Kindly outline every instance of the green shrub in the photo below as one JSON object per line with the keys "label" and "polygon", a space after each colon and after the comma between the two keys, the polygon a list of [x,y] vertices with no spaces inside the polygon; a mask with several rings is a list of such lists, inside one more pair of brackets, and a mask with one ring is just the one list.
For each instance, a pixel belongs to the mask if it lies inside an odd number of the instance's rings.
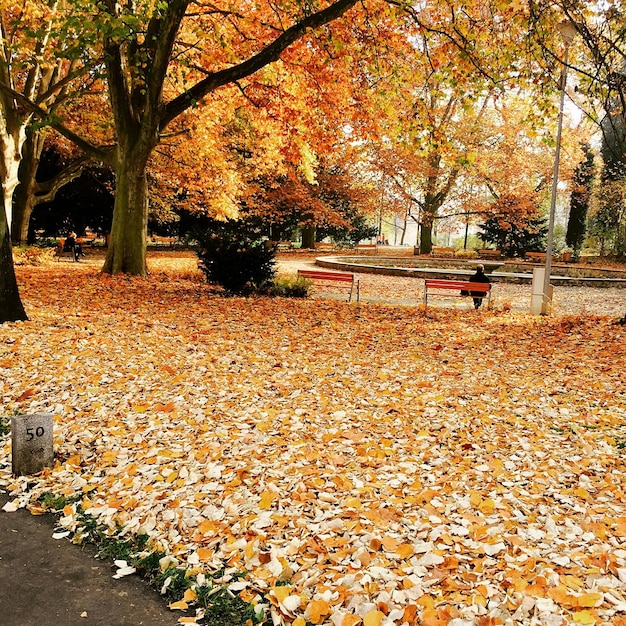
{"label": "green shrub", "polygon": [[196,233],[196,238],[199,243],[197,254],[200,260],[200,268],[210,283],[219,285],[231,293],[250,293],[262,289],[271,282],[275,274],[275,248],[266,245],[255,230],[244,221],[229,220],[221,222],[213,220],[206,231]]}
{"label": "green shrub", "polygon": [[276,297],[301,298],[305,298],[309,296],[311,286],[312,282],[308,280],[300,278],[296,279],[286,278],[279,278],[281,279],[276,279],[268,285],[267,294]]}

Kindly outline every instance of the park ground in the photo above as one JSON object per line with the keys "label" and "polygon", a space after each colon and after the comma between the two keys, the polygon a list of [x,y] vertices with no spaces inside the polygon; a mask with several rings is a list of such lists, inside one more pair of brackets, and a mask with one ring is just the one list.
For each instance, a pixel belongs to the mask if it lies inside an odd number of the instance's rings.
{"label": "park ground", "polygon": [[[170,555],[179,566],[191,569],[190,584],[217,570],[232,592],[265,608],[275,624],[389,625],[594,624],[626,625],[626,328],[613,322],[626,311],[623,290],[559,288],[552,317],[525,314],[528,286],[502,286],[493,312],[422,307],[415,279],[362,275],[364,302],[226,297],[204,283],[192,256],[164,254],[151,257],[148,279],[100,276],[98,260],[16,268],[29,322],[0,325],[0,416],[47,411],[54,414],[56,466],[38,476],[16,479],[10,476],[10,441],[3,440],[0,480],[13,505],[41,512],[36,498],[49,491],[67,498],[59,526],[81,536],[80,509],[106,527],[150,536],[150,548]],[[193,594],[171,608],[188,608],[184,620],[193,620]],[[281,271],[292,271],[295,255],[281,261]]]}

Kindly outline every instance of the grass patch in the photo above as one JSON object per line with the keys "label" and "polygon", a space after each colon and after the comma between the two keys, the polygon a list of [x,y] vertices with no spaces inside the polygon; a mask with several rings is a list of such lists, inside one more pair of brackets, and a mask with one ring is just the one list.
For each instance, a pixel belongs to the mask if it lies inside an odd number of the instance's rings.
{"label": "grass patch", "polygon": [[[206,574],[201,577],[201,585],[197,576],[191,575],[191,571],[177,566],[175,559],[167,559],[168,554],[158,549],[151,549],[149,536],[145,534],[130,536],[123,535],[124,528],[119,526],[113,532],[108,528],[100,524],[96,518],[85,513],[79,503],[76,507],[76,514],[79,524],[72,541],[77,544],[90,543],[97,548],[98,558],[125,561],[136,569],[138,574],[169,603],[181,600],[188,589],[193,589],[196,595],[196,600],[189,603],[191,611],[195,607],[203,610],[205,616],[197,621],[198,626],[244,626],[258,624],[264,621],[264,615],[257,613],[254,605],[244,601],[221,584],[214,585],[213,580],[220,580],[225,574],[224,568],[211,575]],[[58,513],[67,506],[79,502],[82,497],[79,493],[71,497],[45,492],[36,501],[51,512]],[[237,580],[246,575],[242,572],[231,575],[231,580]]]}

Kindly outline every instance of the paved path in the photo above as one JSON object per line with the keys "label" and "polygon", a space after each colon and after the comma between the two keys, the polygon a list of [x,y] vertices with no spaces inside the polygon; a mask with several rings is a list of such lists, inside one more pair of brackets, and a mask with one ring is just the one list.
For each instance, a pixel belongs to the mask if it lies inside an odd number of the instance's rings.
{"label": "paved path", "polygon": [[[65,539],[56,540],[52,538],[56,517],[51,515],[33,516],[25,509],[10,513],[0,511],[0,625],[9,626],[174,626],[181,614],[171,612],[162,598],[137,576],[130,576],[117,580],[112,578],[115,569],[110,561],[95,559],[95,549],[91,546],[78,547]],[[8,502],[5,494],[0,494],[0,509]]]}
{"label": "paved path", "polygon": [[[583,286],[556,286],[554,290],[553,313],[557,315],[604,315],[622,317],[626,312],[626,289],[616,287],[602,288]],[[423,278],[394,276],[366,273],[359,273],[361,298],[361,302],[405,306],[420,306],[423,301]],[[510,310],[516,313],[530,313],[531,285],[525,284],[495,283],[491,304],[496,308]],[[276,258],[279,274],[295,276],[298,269],[315,269],[315,254],[283,253]],[[457,308],[463,310],[474,310],[466,298],[440,298],[432,300],[432,306],[438,308]],[[319,297],[337,299],[343,298],[335,294],[325,294],[319,293]]]}

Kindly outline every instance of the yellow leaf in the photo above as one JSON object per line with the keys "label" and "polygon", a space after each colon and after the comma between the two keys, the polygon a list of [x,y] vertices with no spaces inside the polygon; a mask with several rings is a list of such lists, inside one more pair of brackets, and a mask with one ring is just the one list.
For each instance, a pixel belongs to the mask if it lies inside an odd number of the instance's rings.
{"label": "yellow leaf", "polygon": [[267,510],[270,509],[272,503],[275,497],[275,492],[270,490],[266,490],[261,494],[261,498],[259,508],[263,510]]}
{"label": "yellow leaf", "polygon": [[308,605],[305,612],[305,618],[309,621],[314,624],[318,624],[322,623],[324,616],[329,615],[330,609],[328,603],[322,600],[312,600]]}
{"label": "yellow leaf", "polygon": [[595,616],[590,612],[586,610],[578,612],[573,614],[573,618],[574,622],[581,624],[587,625],[591,625],[595,624],[596,620]]}
{"label": "yellow leaf", "polygon": [[298,617],[292,622],[292,626],[306,626],[306,622],[302,617]]}
{"label": "yellow leaf", "polygon": [[587,607],[589,608],[597,606],[602,603],[603,597],[603,593],[584,593],[576,599],[577,606],[582,607]]}
{"label": "yellow leaf", "polygon": [[363,626],[381,626],[382,621],[385,616],[381,611],[375,610],[371,610],[373,611],[368,612],[363,619]]}
{"label": "yellow leaf", "polygon": [[386,551],[395,552],[399,545],[399,541],[397,539],[390,537],[384,537],[382,540],[382,545]]}
{"label": "yellow leaf", "polygon": [[580,498],[585,500],[589,498],[589,492],[585,489],[583,487],[579,487],[573,491],[574,494]]}
{"label": "yellow leaf", "polygon": [[213,554],[213,550],[208,548],[200,548],[197,550],[197,554],[200,560],[203,561],[207,560],[211,558]]}
{"label": "yellow leaf", "polygon": [[411,557],[414,553],[414,547],[410,544],[406,543],[402,544],[397,548],[396,553],[399,556],[404,559]]}
{"label": "yellow leaf", "polygon": [[272,589],[272,594],[277,598],[279,602],[284,602],[285,598],[289,596],[292,590],[290,586],[279,586],[281,587],[276,587]]}
{"label": "yellow leaf", "polygon": [[478,507],[481,512],[486,515],[490,515],[494,512],[495,506],[495,502],[491,499],[487,498],[487,499],[482,500]]}
{"label": "yellow leaf", "polygon": [[362,505],[361,501],[357,498],[353,496],[348,496],[345,501],[345,505],[346,507],[358,509],[362,507]]}

